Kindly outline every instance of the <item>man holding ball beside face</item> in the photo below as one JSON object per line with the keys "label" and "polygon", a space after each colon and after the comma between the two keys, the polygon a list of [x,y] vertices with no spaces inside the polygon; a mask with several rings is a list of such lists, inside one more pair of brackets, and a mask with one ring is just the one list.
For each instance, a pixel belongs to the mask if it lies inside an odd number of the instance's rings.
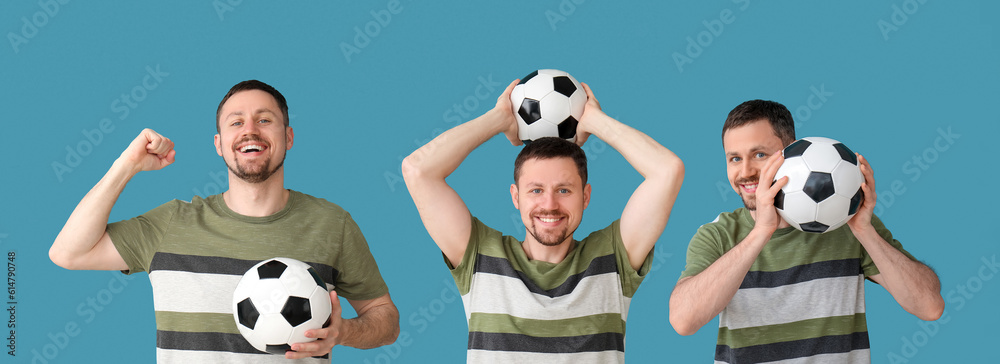
{"label": "man holding ball beside face", "polygon": [[729,180],[746,207],[717,216],[716,220],[699,228],[688,247],[687,265],[670,297],[670,323],[679,334],[691,335],[719,314],[720,324],[715,361],[725,363],[752,363],[777,361],[839,363],[871,363],[865,315],[864,279],[869,279],[885,288],[905,310],[924,320],[935,320],[941,316],[944,306],[939,280],[934,272],[907,252],[873,213],[876,200],[872,168],[862,156],[857,156],[864,179],[864,199],[853,218],[843,227],[821,234],[797,231],[779,216],[774,205],[775,194],[788,182],[786,176],[770,184],[783,161],[782,148],[795,140],[792,116],[783,105],[772,101],[750,100],[731,110],[723,128],[723,143]]}
{"label": "man holding ball beside face", "polygon": [[[403,162],[404,179],[426,229],[443,254],[462,295],[469,324],[468,362],[559,362],[608,363],[624,361],[625,323],[629,302],[650,267],[653,247],[664,229],[683,180],[683,164],[679,158],[650,137],[605,115],[588,86],[583,85],[588,99],[576,130],[576,143],[553,137],[532,140],[515,159],[514,180],[509,192],[514,207],[519,210],[527,232],[523,242],[492,229],[471,215],[470,210],[446,180],[473,150],[497,134],[504,134],[514,146],[521,144],[510,98],[517,81],[507,86],[494,108],[480,117],[450,129],[408,156]],[[579,241],[573,237],[590,199],[591,187],[587,182],[586,157],[580,147],[591,133],[615,148],[645,179],[632,194],[619,220]]]}

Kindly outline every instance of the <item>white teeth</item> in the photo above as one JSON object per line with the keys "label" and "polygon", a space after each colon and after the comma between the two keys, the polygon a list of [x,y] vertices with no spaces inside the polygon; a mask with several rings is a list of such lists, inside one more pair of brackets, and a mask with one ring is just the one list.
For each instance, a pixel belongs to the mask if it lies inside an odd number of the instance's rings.
{"label": "white teeth", "polygon": [[547,223],[551,223],[556,222],[560,220],[559,218],[538,218],[542,221]]}
{"label": "white teeth", "polygon": [[261,145],[251,144],[247,145],[240,148],[240,152],[245,153],[250,150],[259,151],[263,150],[263,148]]}

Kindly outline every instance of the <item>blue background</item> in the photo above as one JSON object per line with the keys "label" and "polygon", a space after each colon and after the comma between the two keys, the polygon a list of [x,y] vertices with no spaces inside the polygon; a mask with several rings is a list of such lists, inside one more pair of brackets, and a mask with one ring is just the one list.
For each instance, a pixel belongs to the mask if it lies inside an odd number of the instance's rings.
{"label": "blue background", "polygon": [[[683,158],[688,172],[672,217],[655,250],[654,268],[633,300],[628,328],[627,357],[632,362],[710,362],[714,351],[717,320],[690,337],[678,336],[668,324],[668,297],[683,266],[686,246],[696,227],[742,205],[727,183],[719,132],[727,112],[742,101],[759,97],[782,102],[796,115],[798,136],[825,136],[840,140],[870,159],[876,173],[880,216],[909,251],[938,271],[947,305],[945,318],[929,326],[902,310],[884,289],[868,283],[867,308],[874,362],[938,363],[985,358],[998,341],[1000,282],[985,264],[997,256],[995,166],[1000,66],[1000,5],[987,1],[915,1],[822,2],[770,1],[630,2],[553,0],[521,2],[402,1],[388,13],[389,1],[268,3],[204,0],[181,2],[2,2],[0,26],[7,42],[0,45],[3,158],[0,179],[0,248],[16,255],[17,343],[16,362],[29,362],[36,352],[47,362],[153,362],[155,338],[151,291],[144,273],[116,281],[116,272],[69,272],[50,263],[46,252],[71,211],[142,128],[152,128],[176,142],[177,162],[164,170],[139,174],[131,181],[111,213],[112,222],[136,216],[167,201],[223,192],[225,166],[212,147],[215,107],[231,85],[246,79],[260,79],[278,88],[288,99],[297,140],[286,161],[286,186],[334,201],[351,212],[366,236],[401,315],[402,336],[394,346],[364,351],[339,347],[332,353],[338,363],[464,362],[467,332],[463,309],[440,254],[424,230],[399,174],[400,159],[440,132],[489,110],[507,82],[538,68],[562,68],[592,86],[607,113],[655,138]],[[523,238],[523,228],[509,199],[512,162],[518,150],[498,136],[475,151],[449,180],[478,217],[503,232]],[[594,196],[577,237],[615,220],[640,178],[619,154],[594,137],[587,143]],[[141,86],[148,67],[161,73]],[[127,93],[134,107],[119,99]]]}

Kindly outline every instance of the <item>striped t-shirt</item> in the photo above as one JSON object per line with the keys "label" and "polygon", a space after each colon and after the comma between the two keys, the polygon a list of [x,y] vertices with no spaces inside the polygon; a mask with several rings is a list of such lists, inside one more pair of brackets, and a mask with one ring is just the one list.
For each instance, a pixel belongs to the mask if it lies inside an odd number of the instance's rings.
{"label": "striped t-shirt", "polygon": [[638,272],[632,269],[621,238],[618,221],[578,242],[561,263],[528,260],[520,241],[490,228],[474,217],[470,241],[461,264],[451,270],[462,296],[469,326],[468,363],[619,363],[624,361],[625,325],[630,301],[650,266],[652,251]]}
{"label": "striped t-shirt", "polygon": [[[791,227],[776,230],[751,267],[734,297],[720,314],[720,325],[715,356],[715,363],[757,363],[766,362],[797,363],[871,363],[865,314],[864,279],[880,272],[847,225],[822,234],[801,232]],[[748,209],[740,208],[733,212],[720,214],[716,220],[699,228],[688,247],[686,268],[680,277],[696,276],[746,237],[754,227],[754,221]],[[877,217],[873,217],[872,224],[880,235],[894,247],[913,260]]]}
{"label": "striped t-shirt", "polygon": [[221,195],[209,196],[206,200],[196,196],[192,202],[173,200],[135,218],[110,224],[107,229],[114,244],[130,269],[124,273],[147,272],[152,286],[157,332],[157,363],[330,363],[329,357],[289,361],[282,356],[258,352],[240,335],[232,314],[233,291],[243,274],[256,263],[274,257],[287,257],[306,262],[315,268],[329,288],[333,286],[340,296],[350,299],[367,300],[385,295],[388,291],[360,230],[347,212],[333,203],[291,190],[288,204],[280,211],[267,217],[250,217],[237,214],[227,207]]}

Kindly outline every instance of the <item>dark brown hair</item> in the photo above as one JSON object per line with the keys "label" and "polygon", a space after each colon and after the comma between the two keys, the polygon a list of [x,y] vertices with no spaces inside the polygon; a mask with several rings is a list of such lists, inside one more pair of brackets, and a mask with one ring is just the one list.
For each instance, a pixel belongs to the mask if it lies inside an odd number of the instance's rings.
{"label": "dark brown hair", "polygon": [[577,166],[578,172],[585,186],[588,179],[586,153],[576,144],[567,140],[555,137],[543,137],[530,142],[523,148],[515,160],[514,167],[514,177],[515,185],[518,181],[521,167],[528,159],[546,159],[564,157],[571,158]]}
{"label": "dark brown hair", "polygon": [[742,126],[763,119],[769,122],[776,135],[782,142],[785,145],[791,144],[795,139],[794,122],[791,114],[785,106],[779,103],[772,101],[756,99],[744,102],[733,109],[728,115],[723,127],[722,133],[723,137],[728,130]]}
{"label": "dark brown hair", "polygon": [[245,80],[233,86],[218,105],[217,112],[217,132],[221,131],[219,119],[223,105],[235,94],[243,91],[254,90],[260,90],[268,93],[275,99],[279,107],[283,117],[285,127],[289,126],[288,106],[286,100],[282,94],[273,87],[263,82],[256,80]]}

